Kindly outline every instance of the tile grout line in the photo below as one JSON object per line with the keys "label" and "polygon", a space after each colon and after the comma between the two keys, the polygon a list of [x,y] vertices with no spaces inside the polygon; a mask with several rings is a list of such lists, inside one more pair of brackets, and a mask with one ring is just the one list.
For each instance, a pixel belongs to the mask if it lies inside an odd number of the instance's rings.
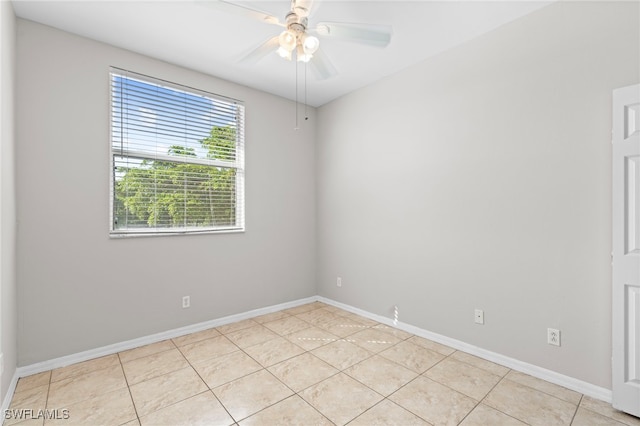
{"label": "tile grout line", "polygon": [[571,420],[570,423],[570,425],[572,425],[574,421],[579,409],[580,409],[580,403],[581,403],[584,396],[585,395],[581,395]]}
{"label": "tile grout line", "polygon": [[[204,379],[192,363],[186,356],[182,351],[179,346],[172,341],[181,355],[185,360],[189,366],[195,373],[204,384],[207,389],[207,391],[196,394],[182,400],[169,405],[166,407],[176,404],[185,400],[201,394],[206,392],[210,392],[233,421],[233,424],[237,424],[239,422],[235,418],[229,411],[227,408],[217,396],[213,390]],[[235,343],[231,342],[233,344],[241,351],[241,350]],[[230,355],[228,354],[223,354],[221,356]],[[196,341],[191,343],[197,343]],[[223,336],[222,332],[220,335]],[[216,329],[216,331],[220,331]],[[204,339],[202,340],[208,340]]]}
{"label": "tile grout line", "polygon": [[[348,366],[343,369],[336,369],[337,372],[324,379],[319,382],[310,385],[303,389],[298,392],[294,390],[289,386],[268,370],[269,367],[264,367],[264,369],[273,376],[281,383],[286,387],[294,393],[288,397],[269,406],[264,408],[248,417],[247,418],[257,414],[262,411],[293,396],[297,396],[313,409],[325,418],[332,423],[328,418],[313,405],[304,399],[300,393],[309,388],[316,385],[321,382],[342,373],[343,374],[352,379],[357,381],[357,379],[353,378],[343,371],[352,366]],[[314,350],[332,343],[336,341],[347,341],[346,339],[351,335],[358,333],[359,330],[344,337],[336,336],[338,339],[326,344],[313,349]],[[296,355],[299,356],[307,353],[312,356],[313,356],[321,361],[334,368],[336,367],[330,364],[318,357],[309,350],[304,349],[306,348],[300,348],[306,351],[302,354]],[[279,364],[280,362],[284,362],[295,357],[293,356],[270,366]],[[360,362],[364,362],[366,360],[376,355],[374,353],[369,357],[360,361]],[[349,422],[353,421],[353,420],[358,417],[363,413],[359,413],[354,419],[349,420]],[[301,318],[297,318],[301,320],[305,321],[313,326],[313,324]],[[301,314],[312,311],[318,309],[314,309],[300,313]],[[371,390],[376,393],[378,393],[364,384],[363,385]],[[324,328],[323,330],[330,334],[333,334]],[[279,334],[279,336],[284,338],[288,341],[285,336]],[[364,326],[367,328],[372,328],[369,326]],[[358,348],[362,348],[360,346],[356,345]],[[288,334],[293,334],[298,331],[291,333]],[[257,363],[261,365],[258,361],[256,360]],[[381,396],[385,399],[384,396],[379,394]],[[297,315],[291,315],[295,317]],[[352,365],[359,364],[357,363]],[[246,355],[250,356],[249,354]]]}
{"label": "tile grout line", "polygon": [[[215,394],[205,381],[205,383],[216,398],[231,417],[236,424],[269,408],[293,396],[297,396],[299,397],[308,404],[304,399],[299,396],[297,392],[290,388],[286,383],[282,382],[279,378],[269,371],[267,367],[262,364],[248,353],[244,350],[249,348],[250,346],[246,348],[242,348],[232,341],[233,344],[237,347],[239,351],[243,353],[259,365],[260,365],[261,369],[242,376],[220,385],[221,386],[243,378],[261,371],[264,371],[274,377],[275,379],[292,392],[292,394],[263,408],[260,410],[244,418],[236,420]],[[295,357],[303,354],[309,352],[290,341],[283,335],[265,325],[269,322],[279,321],[281,319],[295,317],[295,315],[286,314],[289,316],[264,323],[258,323],[258,324],[275,333],[277,337],[265,341],[251,346],[255,346],[271,340],[274,340],[278,337],[283,338],[298,347],[304,351],[302,354],[295,355],[281,361],[280,362],[284,362]],[[314,407],[310,405],[313,409],[317,411]],[[272,366],[278,364],[278,363],[272,365]],[[321,415],[323,414],[318,411]],[[200,374],[196,371],[198,375]],[[296,333],[294,332],[289,334]],[[191,362],[187,360],[187,362]]]}
{"label": "tile grout line", "polygon": [[[381,355],[380,354],[398,345],[403,342],[407,342],[414,334],[404,339],[399,338],[399,341],[391,345],[390,347],[378,352],[372,352],[354,343],[353,344],[359,348],[364,349],[373,354],[368,357],[342,369],[338,369],[339,372],[329,377],[333,377],[336,375],[341,373],[356,381],[370,390],[383,397],[382,399],[372,406],[348,421],[347,424],[352,422],[369,410],[386,400],[394,404],[430,424],[427,420],[418,415],[407,408],[400,405],[389,399],[389,397],[415,380],[424,373],[418,373],[400,364],[394,360],[389,359]],[[376,356],[379,356],[390,362],[417,374],[414,378],[397,389],[387,396],[382,395],[373,388],[347,373],[346,370],[354,366],[364,362]],[[346,341],[350,343],[347,339],[348,337],[358,333],[364,330],[360,330],[337,340],[338,341]],[[374,329],[377,325],[381,325],[381,323],[376,324],[371,326],[367,326],[367,329]],[[386,333],[391,336],[396,337],[392,333]],[[428,350],[417,345],[415,345],[423,349]],[[383,332],[385,331],[381,330],[379,331]]]}
{"label": "tile grout line", "polygon": [[[241,377],[247,377],[248,375],[256,373],[263,370],[272,376],[280,383],[292,392],[294,392],[290,395],[265,407],[258,411],[240,420],[236,421],[237,424],[241,420],[243,421],[251,417],[256,415],[265,410],[281,402],[294,396],[298,397],[323,417],[330,421],[332,423],[328,418],[315,407],[307,402],[299,393],[294,390],[289,386],[268,370],[268,368],[278,364],[281,362],[285,362],[290,359],[294,358],[295,356],[286,359],[272,365],[268,367],[263,366],[259,361],[254,358],[249,354],[245,352],[243,348],[239,348],[243,353],[255,361],[259,365],[263,368],[259,370]],[[298,356],[309,353],[311,352],[291,342],[293,344],[304,351],[302,354],[295,355]],[[281,337],[290,342],[289,339],[286,339],[285,335],[282,335],[272,330],[265,326],[268,329],[276,333],[280,337]],[[226,383],[230,383],[236,380],[238,380],[241,378],[238,378]],[[310,312],[316,309],[313,309],[308,311],[303,312],[301,313]],[[290,315],[290,317],[296,317],[296,315]],[[291,333],[288,334],[293,334],[298,331]],[[269,339],[274,341],[275,339]],[[278,321],[277,319],[273,321]],[[298,319],[305,321],[299,318]],[[339,374],[339,372],[335,374]],[[314,385],[310,385],[310,387]]]}
{"label": "tile grout line", "polygon": [[[48,408],[49,397],[51,389],[52,377],[52,371],[49,375],[49,379],[47,387],[47,395],[45,399],[45,409]],[[43,419],[42,425],[44,426],[45,424],[45,419]]]}
{"label": "tile grout line", "polygon": [[[141,418],[149,415],[153,413],[172,406],[179,403],[191,398],[205,393],[211,390],[209,387],[189,361],[172,339],[168,339],[165,341],[170,341],[175,347],[157,352],[133,359],[127,362],[132,362],[144,358],[162,353],[167,352],[174,349],[178,350],[189,366],[175,370],[169,371],[136,383],[133,385],[128,385],[128,381],[124,372],[124,363],[121,362],[123,370],[128,387],[132,400],[134,404],[134,408],[138,417],[138,421],[141,425]],[[144,415],[143,417],[138,414],[137,408],[133,399],[131,391],[131,387],[145,382],[177,372],[178,371],[185,370],[190,367],[192,371],[200,378],[205,386],[206,386],[207,390],[200,392],[180,400],[172,402],[172,403]]]}
{"label": "tile grout line", "polygon": [[129,381],[126,374],[122,360],[119,353],[115,354],[117,355],[120,365],[121,366],[124,378],[127,385],[127,390],[136,415],[136,419],[137,419],[139,425],[141,425],[140,415],[139,415],[131,390],[131,386],[129,385]]}
{"label": "tile grout line", "polygon": [[[486,399],[491,393],[503,380],[507,380],[506,377],[508,373],[508,371],[505,375],[501,377],[499,381],[495,384],[477,404],[476,407],[480,405],[481,404],[483,404]],[[484,405],[505,415],[518,421],[528,425],[530,423],[528,423],[521,419],[519,419],[507,413],[506,413],[499,409],[488,404],[484,404]],[[513,371],[510,368],[509,371]],[[474,409],[475,411],[475,406]]]}
{"label": "tile grout line", "polygon": [[[380,352],[375,354],[391,362],[417,374],[416,376],[400,387],[386,396],[382,395],[383,399],[376,404],[374,406],[377,405],[385,400],[387,400],[417,417],[424,421],[431,426],[431,423],[416,413],[415,413],[408,408],[401,405],[397,403],[390,399],[391,396],[407,386],[416,380],[425,373],[419,373],[399,363],[394,360],[387,358],[380,354],[400,344],[400,343],[407,342],[415,335],[411,335],[410,337],[401,340],[390,347]],[[409,342],[418,347],[425,350],[430,350],[422,347],[411,342]],[[364,412],[349,421],[351,422],[356,419],[364,413]],[[376,391],[372,389],[367,385],[363,383],[362,384],[375,392]],[[365,412],[373,408],[373,406],[364,411]],[[354,378],[352,379],[356,380],[361,383],[358,379]],[[447,358],[445,356],[443,359]],[[438,363],[442,361],[441,359]],[[360,362],[364,362],[364,360]],[[353,365],[357,365],[357,363]],[[425,372],[429,370],[427,369]]]}

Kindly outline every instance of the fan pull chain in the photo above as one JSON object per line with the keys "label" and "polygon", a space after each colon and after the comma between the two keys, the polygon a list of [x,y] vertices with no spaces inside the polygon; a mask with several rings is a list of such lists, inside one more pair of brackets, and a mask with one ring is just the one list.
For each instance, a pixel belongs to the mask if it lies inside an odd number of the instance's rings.
{"label": "fan pull chain", "polygon": [[308,65],[306,62],[304,65],[304,94],[305,114],[305,121],[309,120],[308,113],[307,90],[307,73]]}
{"label": "fan pull chain", "polygon": [[294,130],[299,130],[298,123],[298,71],[298,62],[296,59],[295,64],[295,94],[295,125]]}

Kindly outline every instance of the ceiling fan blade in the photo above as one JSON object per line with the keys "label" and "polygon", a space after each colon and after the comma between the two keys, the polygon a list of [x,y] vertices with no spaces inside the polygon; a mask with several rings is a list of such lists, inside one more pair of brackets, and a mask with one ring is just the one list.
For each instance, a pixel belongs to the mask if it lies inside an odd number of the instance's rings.
{"label": "ceiling fan blade", "polygon": [[320,80],[326,80],[335,76],[339,73],[337,70],[328,57],[328,56],[323,53],[322,49],[320,49],[314,53],[313,57],[310,62],[309,62],[314,72]]}
{"label": "ceiling fan blade", "polygon": [[239,63],[247,64],[251,65],[256,63],[269,54],[275,52],[279,45],[279,36],[274,36],[255,49],[250,52],[240,59]]}
{"label": "ceiling fan blade", "polygon": [[193,0],[202,5],[221,11],[228,13],[246,17],[262,22],[276,25],[285,27],[285,25],[279,22],[278,18],[270,14],[232,2],[221,0]]}
{"label": "ceiling fan blade", "polygon": [[325,36],[347,41],[351,41],[379,47],[385,47],[390,43],[392,34],[392,27],[387,25],[365,24],[336,23],[334,22],[323,22],[318,24],[315,30],[320,36]]}
{"label": "ceiling fan blade", "polygon": [[303,17],[307,17],[313,12],[314,8],[314,0],[294,0],[293,9],[298,15]]}

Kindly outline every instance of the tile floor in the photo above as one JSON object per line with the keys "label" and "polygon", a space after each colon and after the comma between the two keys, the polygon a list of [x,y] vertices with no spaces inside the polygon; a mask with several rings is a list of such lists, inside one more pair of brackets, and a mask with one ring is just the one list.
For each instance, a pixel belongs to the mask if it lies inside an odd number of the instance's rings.
{"label": "tile floor", "polygon": [[[10,409],[41,418],[22,421],[5,418],[4,424],[123,425],[412,425],[621,425],[640,426],[640,419],[613,410],[610,405],[558,386],[319,302],[297,307],[107,356],[19,379]],[[47,413],[59,419],[43,419]]]}

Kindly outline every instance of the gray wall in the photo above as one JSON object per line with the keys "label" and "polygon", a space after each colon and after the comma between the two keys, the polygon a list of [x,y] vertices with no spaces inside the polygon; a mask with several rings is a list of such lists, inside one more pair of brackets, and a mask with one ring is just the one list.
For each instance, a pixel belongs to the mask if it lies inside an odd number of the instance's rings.
{"label": "gray wall", "polygon": [[[401,321],[606,388],[611,388],[611,267],[611,90],[640,81],[639,3],[558,2],[452,50],[324,106],[318,110],[317,162],[318,220],[318,294],[382,315],[392,316],[392,306],[397,303]],[[557,348],[546,344],[546,327],[560,328],[563,346]],[[474,308],[485,309],[485,326],[474,325]],[[341,289],[336,287],[336,276],[343,277]]]}
{"label": "gray wall", "polygon": [[14,168],[14,148],[15,144],[14,115],[15,55],[15,27],[16,19],[10,1],[0,1],[0,97],[1,101],[0,112],[0,249],[0,351],[4,358],[4,371],[0,385],[0,402],[4,399],[14,373],[16,369],[17,357],[16,244],[16,208]]}
{"label": "gray wall", "polygon": [[[316,295],[315,279],[314,112],[300,131],[293,131],[294,106],[293,102],[27,21],[18,20],[17,83],[17,201],[20,224],[18,237],[19,331],[19,365],[25,365],[236,313]],[[109,65],[119,67],[243,100],[246,107],[246,233],[237,234],[109,239]],[[191,295],[191,309],[181,309],[181,297]]]}

